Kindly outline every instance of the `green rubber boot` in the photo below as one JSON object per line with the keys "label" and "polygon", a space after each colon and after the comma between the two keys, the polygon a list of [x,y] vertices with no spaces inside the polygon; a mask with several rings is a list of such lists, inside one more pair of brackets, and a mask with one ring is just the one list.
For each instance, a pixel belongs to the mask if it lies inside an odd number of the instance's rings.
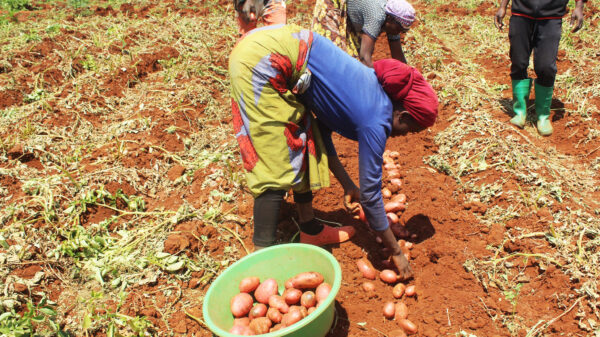
{"label": "green rubber boot", "polygon": [[535,85],[535,106],[537,117],[537,128],[540,135],[545,136],[550,136],[553,132],[553,128],[551,124],[550,117],[550,108],[552,100],[553,92],[553,87],[548,87],[536,84]]}
{"label": "green rubber boot", "polygon": [[515,116],[509,122],[521,128],[525,127],[524,126],[526,121],[527,103],[531,87],[531,79],[527,79],[519,80],[512,80],[513,100],[513,109]]}

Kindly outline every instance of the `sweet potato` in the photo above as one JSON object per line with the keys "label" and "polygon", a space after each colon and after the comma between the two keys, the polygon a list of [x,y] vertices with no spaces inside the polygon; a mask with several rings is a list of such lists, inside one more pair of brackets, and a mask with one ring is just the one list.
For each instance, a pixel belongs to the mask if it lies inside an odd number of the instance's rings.
{"label": "sweet potato", "polygon": [[233,297],[230,301],[230,308],[233,315],[237,318],[247,315],[252,308],[253,301],[252,296],[247,293],[239,293]]}
{"label": "sweet potato", "polygon": [[282,313],[286,313],[289,311],[289,307],[282,296],[281,296],[274,294],[269,297],[268,302],[269,306],[278,310]]}
{"label": "sweet potato", "polygon": [[401,319],[398,323],[401,328],[408,334],[414,334],[416,333],[418,329],[416,325],[414,323],[407,319]]}
{"label": "sweet potato", "polygon": [[285,289],[288,289],[293,288],[293,283],[292,285],[291,279],[289,279],[285,281],[284,284]]}
{"label": "sweet potato", "polygon": [[293,310],[282,316],[284,317],[282,319],[282,324],[287,327],[297,322],[303,318],[303,316],[300,310]]}
{"label": "sweet potato", "polygon": [[369,261],[363,258],[358,260],[357,261],[356,263],[359,270],[363,275],[365,278],[373,280],[376,279],[377,273]]}
{"label": "sweet potato", "polygon": [[387,188],[384,187],[382,190],[382,194],[383,198],[387,198],[386,199],[391,197],[392,196],[392,192]]}
{"label": "sweet potato", "polygon": [[315,293],[311,291],[305,291],[302,296],[301,299],[301,305],[307,308],[315,306],[317,302]]}
{"label": "sweet potato", "polygon": [[386,214],[388,221],[390,225],[395,224],[397,224],[399,222],[399,218],[398,217],[395,213],[390,212]]}
{"label": "sweet potato", "polygon": [[258,335],[268,333],[272,325],[272,323],[270,319],[266,317],[258,317],[258,318],[251,320],[249,327],[251,328],[254,333]]}
{"label": "sweet potato", "polygon": [[390,179],[396,179],[401,177],[401,174],[399,170],[397,169],[392,169],[387,171],[387,177]]}
{"label": "sweet potato", "polygon": [[385,203],[384,208],[387,213],[391,213],[389,212],[395,213],[400,211],[404,211],[406,207],[405,204],[397,202],[393,202],[391,201],[387,203]]}
{"label": "sweet potato", "polygon": [[250,319],[247,317],[243,317],[239,318],[235,318],[233,324],[235,327],[236,325],[243,326],[248,326],[250,322]]}
{"label": "sweet potato", "polygon": [[[388,182],[385,186],[387,188],[391,191],[392,195],[394,195],[401,189],[398,186]],[[392,197],[393,199],[393,196]]]}
{"label": "sweet potato", "polygon": [[316,307],[312,307],[308,308],[307,312],[308,314],[309,315],[318,308]]}
{"label": "sweet potato", "polygon": [[315,288],[324,281],[323,275],[317,272],[304,272],[298,274],[291,279],[291,283],[293,288],[300,289],[304,289]]}
{"label": "sweet potato", "polygon": [[406,296],[412,297],[413,296],[416,294],[416,287],[414,285],[410,285],[409,287],[408,285],[405,291]]}
{"label": "sweet potato", "polygon": [[249,293],[253,292],[259,285],[261,280],[257,277],[246,277],[240,281],[239,288],[240,292]]}
{"label": "sweet potato", "polygon": [[235,335],[242,335],[242,333],[245,327],[243,326],[238,326],[234,325],[229,331],[231,333]]}
{"label": "sweet potato", "polygon": [[394,283],[398,281],[398,275],[393,271],[389,269],[386,269],[380,272],[380,276],[381,280],[387,283]]}
{"label": "sweet potato", "polygon": [[266,316],[267,310],[267,306],[262,303],[258,303],[253,306],[248,315],[249,319],[252,320],[259,317],[263,317]]}
{"label": "sweet potato", "polygon": [[302,316],[302,317],[306,317],[308,315],[308,311],[307,308],[301,305],[292,305],[294,306],[290,306],[290,309],[288,313],[292,311],[297,311],[301,312]]}
{"label": "sweet potato", "polygon": [[393,297],[398,299],[402,297],[406,289],[406,285],[405,285],[402,283],[397,283],[392,290]]}
{"label": "sweet potato", "polygon": [[278,286],[276,280],[271,278],[262,282],[256,289],[254,293],[254,296],[259,303],[267,304],[270,296],[278,293]]}
{"label": "sweet potato", "polygon": [[266,317],[270,319],[273,323],[278,324],[276,323],[281,323],[282,319],[283,316],[281,312],[275,308],[272,307],[267,310],[267,312]]}
{"label": "sweet potato", "polygon": [[375,287],[374,283],[366,281],[368,282],[362,282],[362,288],[367,294],[371,293],[375,291]]}
{"label": "sweet potato", "polygon": [[284,326],[281,324],[277,324],[275,325],[271,328],[269,332],[274,332],[279,330],[283,328]]}
{"label": "sweet potato", "polygon": [[408,308],[405,303],[401,302],[395,304],[395,319],[397,320],[406,319],[408,316]]}
{"label": "sweet potato", "polygon": [[391,162],[389,163],[387,163],[383,165],[383,167],[384,169],[389,171],[392,170],[397,170],[397,167],[395,163]]}
{"label": "sweet potato", "polygon": [[386,302],[383,307],[383,316],[389,319],[393,318],[395,314],[395,306],[393,302]]}
{"label": "sweet potato", "polygon": [[332,289],[331,285],[326,282],[323,282],[316,288],[315,293],[317,301],[317,302],[321,302],[326,299],[329,295]]}
{"label": "sweet potato", "polygon": [[255,334],[249,326],[234,326],[228,331],[231,333],[235,335],[239,335],[246,336],[255,335]]}
{"label": "sweet potato", "polygon": [[405,203],[407,198],[406,199],[406,195],[402,193],[401,193],[394,195],[391,199],[392,202],[396,202]]}
{"label": "sweet potato", "polygon": [[285,301],[288,305],[292,305],[297,303],[299,302],[302,295],[302,291],[298,289],[293,288],[289,288],[284,291],[282,296],[283,296]]}
{"label": "sweet potato", "polygon": [[390,177],[390,184],[393,185],[397,186],[399,189],[402,185],[402,181],[398,178],[395,178],[394,176],[394,178]]}

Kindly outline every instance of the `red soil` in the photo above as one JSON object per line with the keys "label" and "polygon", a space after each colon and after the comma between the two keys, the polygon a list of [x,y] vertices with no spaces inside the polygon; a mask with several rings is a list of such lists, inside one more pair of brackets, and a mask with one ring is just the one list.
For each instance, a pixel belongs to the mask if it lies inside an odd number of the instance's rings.
{"label": "red soil", "polygon": [[[399,220],[416,238],[410,240],[416,244],[411,253],[414,279],[407,283],[417,285],[417,296],[406,300],[410,312],[409,317],[419,328],[419,336],[442,336],[463,330],[481,336],[510,336],[501,323],[491,318],[499,314],[509,315],[515,310],[532,326],[539,319],[549,319],[559,316],[563,311],[551,297],[558,293],[572,294],[573,286],[566,275],[552,267],[544,271],[535,263],[524,263],[523,267],[531,282],[524,283],[517,306],[513,308],[500,290],[493,288],[484,289],[474,275],[466,271],[463,265],[467,259],[489,255],[486,245],[501,245],[506,227],[499,225],[483,228],[473,214],[487,212],[484,204],[464,203],[464,195],[458,195],[455,180],[423,164],[423,157],[435,152],[434,136],[450,124],[449,119],[456,112],[452,104],[441,107],[437,123],[429,131],[389,140],[386,148],[400,152],[399,160],[403,173],[401,192],[408,196],[408,207]],[[376,297],[370,297],[361,290],[363,280],[354,262],[365,255],[377,269],[383,269],[384,256],[372,233],[342,209],[342,187],[333,179],[331,187],[317,192],[313,203],[319,218],[357,226],[357,234],[351,241],[329,248],[342,267],[343,280],[336,304],[337,320],[328,336],[379,336],[398,328],[397,322],[384,319],[381,313],[384,301],[393,300],[390,286],[376,280]],[[147,316],[161,334],[167,334],[168,328],[178,335],[211,336],[209,332],[189,315],[202,318],[200,306],[185,307],[183,299],[203,296],[208,286],[201,282],[204,272],[194,272],[189,282],[167,283],[165,277],[141,286],[128,294],[121,313],[133,316]],[[149,107],[139,113],[158,122],[157,131],[175,125],[177,133],[146,131],[124,137],[130,155],[121,159],[127,167],[150,168],[165,155],[158,149],[150,153],[147,149],[152,146],[174,152],[185,151],[181,136],[192,131],[185,115],[165,115],[163,111]],[[180,223],[164,243],[164,251],[174,254],[183,252],[191,257],[201,254],[210,254],[218,259],[227,245],[240,245],[235,241],[219,241],[219,230],[195,221]],[[106,97],[123,95],[123,91],[163,68],[157,61],[180,56],[175,48],[165,45],[156,52],[142,55],[126,68],[101,81],[102,94],[86,98],[103,105]],[[207,199],[212,188],[203,186],[204,177],[212,172],[210,167],[196,171],[189,185],[174,191],[160,191],[146,199],[149,210],[160,205],[167,210],[176,210],[184,200],[199,208]],[[554,146],[560,151],[571,154],[585,154],[593,150],[592,144],[574,146],[587,135],[571,133],[583,121],[572,116],[564,116],[554,121],[555,135],[537,141],[539,146]],[[52,61],[38,62],[41,58],[52,57],[51,51],[62,47],[55,41],[43,41],[33,49],[20,54],[20,60],[39,60],[31,72],[42,73],[45,86],[58,87],[65,81],[61,72],[52,67]],[[509,84],[509,59],[480,59],[486,80],[500,84]],[[356,182],[358,177],[357,143],[337,137],[335,143],[343,164]],[[548,334],[580,335],[575,310],[554,322]],[[0,110],[22,102],[30,80],[22,79],[16,83],[20,90],[11,89],[0,93]],[[131,16],[146,17],[153,6],[138,8],[130,4],[123,4],[118,8],[93,8],[94,15],[107,16],[121,12]],[[532,212],[509,223],[507,227],[523,224],[534,228],[547,226],[550,215],[543,212]],[[280,236],[285,242],[297,232],[290,218],[296,215],[292,203],[283,206]],[[17,145],[7,153],[9,158],[39,169],[44,167],[37,158]],[[449,5],[438,8],[439,15],[468,15],[474,12],[489,15],[495,10],[488,4],[473,11]],[[101,221],[116,213],[111,209],[94,206],[82,218],[83,226]],[[56,126],[68,126],[73,118],[68,112],[56,109],[47,115],[46,124]],[[244,219],[252,218],[252,198],[245,193],[237,202],[235,214]],[[81,163],[84,170],[93,171],[100,170],[95,161],[111,155],[110,148],[92,149],[94,159]],[[0,184],[16,197],[22,196],[20,180],[9,176],[0,176]],[[252,227],[248,225],[231,222],[224,224],[239,232],[247,246],[251,247]],[[46,266],[32,265],[16,269],[13,274],[25,279],[32,278],[36,271],[45,270]],[[121,188],[125,194],[136,194],[134,187],[126,183],[112,182],[105,187],[112,193]],[[381,37],[376,44],[375,60],[389,56],[387,42]],[[184,167],[174,164],[166,176],[172,182],[186,173]],[[312,11],[312,1],[306,0],[304,8],[290,0],[289,9],[291,15],[301,10]],[[63,287],[57,279],[44,285],[54,299]],[[112,46],[111,50],[118,54],[136,41],[133,34],[125,39],[124,44]],[[559,52],[559,72],[573,66]],[[507,244],[505,251],[544,249]],[[163,320],[165,303],[175,303],[173,313]],[[103,121],[99,116],[81,116],[95,125]],[[192,119],[202,115],[203,105],[190,112]],[[18,20],[31,20],[32,13],[19,14]],[[508,119],[505,113],[497,111],[493,117],[504,120]],[[203,15],[189,10],[181,10],[182,15]],[[162,290],[168,287],[176,290],[166,297]],[[510,99],[510,91],[504,91],[503,98]],[[229,182],[223,180],[216,183],[227,187]],[[568,128],[564,125],[572,119],[575,123]],[[216,123],[231,124],[229,118]],[[197,239],[205,235],[209,240],[201,242]],[[553,108],[564,104],[556,99]],[[220,60],[220,67],[226,67],[226,60]],[[450,49],[448,61],[454,61]],[[565,93],[558,89],[556,98]],[[64,31],[69,36],[77,33]],[[180,10],[173,4],[172,10]]]}

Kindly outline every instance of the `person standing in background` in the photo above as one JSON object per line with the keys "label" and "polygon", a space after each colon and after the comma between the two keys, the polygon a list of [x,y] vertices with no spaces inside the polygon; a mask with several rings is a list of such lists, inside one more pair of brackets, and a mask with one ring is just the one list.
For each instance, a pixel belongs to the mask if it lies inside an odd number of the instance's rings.
{"label": "person standing in background", "polygon": [[[534,58],[534,70],[537,77],[535,81],[535,109],[537,116],[537,128],[540,135],[548,136],[554,132],[550,120],[550,108],[552,99],[557,68],[556,63],[562,27],[562,19],[567,11],[568,0],[513,0],[511,9],[513,14],[510,19],[509,30],[512,87],[513,95],[513,110],[515,115],[509,122],[523,129],[526,121],[527,104],[533,79],[528,78],[527,71],[530,56],[533,50]],[[583,13],[584,3],[588,0],[576,0],[574,10],[571,16],[572,33],[580,30],[583,24]],[[500,31],[504,27],[503,20],[509,0],[503,0],[494,18],[495,25]]]}

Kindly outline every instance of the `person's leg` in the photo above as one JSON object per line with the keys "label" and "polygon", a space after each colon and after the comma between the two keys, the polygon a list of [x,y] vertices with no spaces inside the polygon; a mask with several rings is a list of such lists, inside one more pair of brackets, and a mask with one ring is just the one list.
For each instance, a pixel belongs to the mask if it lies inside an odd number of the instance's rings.
{"label": "person's leg", "polygon": [[310,244],[321,246],[324,245],[344,242],[350,239],[355,233],[355,229],[351,226],[333,227],[325,225],[315,218],[314,211],[312,204],[312,191],[302,193],[294,192],[294,200],[298,209],[300,224],[300,242]]}
{"label": "person's leg", "polygon": [[509,122],[523,129],[526,121],[527,103],[529,96],[531,85],[531,80],[527,75],[527,70],[532,49],[531,44],[531,37],[533,32],[534,20],[529,19],[518,16],[512,16],[510,19],[509,32],[510,48],[512,89],[513,93],[513,110],[515,115]]}
{"label": "person's leg", "polygon": [[538,22],[534,40],[534,67],[537,77],[535,84],[535,105],[537,117],[537,128],[539,133],[544,136],[552,135],[553,129],[550,120],[550,109],[552,98],[555,79],[557,71],[556,61],[561,34],[562,24],[562,19],[553,19],[551,20],[542,20]]}
{"label": "person's leg", "polygon": [[550,20],[540,20],[537,24],[537,28],[535,33],[533,42],[534,64],[534,69],[537,76],[536,83],[548,87],[553,87],[557,71],[557,67],[556,63],[559,44],[561,37],[562,23],[562,19],[552,19]]}
{"label": "person's leg", "polygon": [[255,198],[253,211],[254,219],[254,226],[253,241],[256,250],[266,247],[274,245],[276,241],[276,232],[281,206],[285,192],[280,190],[267,190]]}
{"label": "person's leg", "polygon": [[324,226],[318,221],[315,218],[314,210],[312,206],[312,197],[313,199],[312,191],[307,192],[303,193],[294,192],[294,201],[296,204],[299,218],[299,222],[300,230],[306,234],[315,235],[321,232]]}

